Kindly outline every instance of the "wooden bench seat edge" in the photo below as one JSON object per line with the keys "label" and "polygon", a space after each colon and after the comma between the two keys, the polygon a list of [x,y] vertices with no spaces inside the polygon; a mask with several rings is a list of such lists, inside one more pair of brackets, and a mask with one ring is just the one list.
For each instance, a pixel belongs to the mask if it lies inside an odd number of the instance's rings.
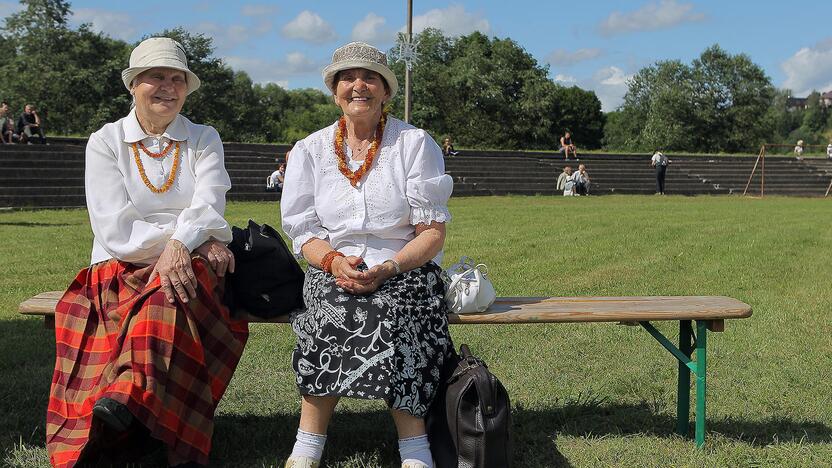
{"label": "wooden bench seat edge", "polygon": [[[708,327],[720,332],[725,320],[751,317],[752,311],[750,306],[736,299],[723,296],[644,296],[588,297],[499,297],[488,311],[480,314],[448,315],[450,324],[507,324],[540,323],[617,322],[698,320],[713,321]],[[20,304],[18,312],[24,315],[53,316],[55,307],[63,292],[51,291],[36,295]],[[268,320],[242,315],[250,321],[257,323],[288,323],[288,316],[283,316]]]}

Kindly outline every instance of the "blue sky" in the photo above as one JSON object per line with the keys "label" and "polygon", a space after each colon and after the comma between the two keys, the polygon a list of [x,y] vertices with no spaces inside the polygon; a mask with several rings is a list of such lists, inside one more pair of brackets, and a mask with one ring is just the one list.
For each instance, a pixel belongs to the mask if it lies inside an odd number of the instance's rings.
{"label": "blue sky", "polygon": [[[542,64],[549,64],[551,78],[564,84],[573,84],[596,91],[606,112],[615,108],[626,90],[626,80],[642,67],[663,59],[680,59],[688,63],[715,42],[732,53],[745,53],[766,71],[776,86],[791,89],[796,96],[804,96],[813,89],[832,91],[832,27],[828,0],[757,1],[663,0],[606,2],[589,0],[575,2],[515,0],[454,1],[414,0],[414,30],[435,26],[452,36],[478,30],[489,35],[514,39]],[[178,26],[213,37],[217,54],[235,69],[247,71],[255,82],[274,82],[288,88],[311,87],[323,89],[319,73],[337,46],[358,38],[388,50],[397,31],[405,26],[407,0],[230,2],[226,1],[146,1],[78,0],[72,2],[73,23],[90,22],[95,30],[129,41],[137,41],[141,36]],[[20,7],[16,2],[0,0],[0,18]]]}

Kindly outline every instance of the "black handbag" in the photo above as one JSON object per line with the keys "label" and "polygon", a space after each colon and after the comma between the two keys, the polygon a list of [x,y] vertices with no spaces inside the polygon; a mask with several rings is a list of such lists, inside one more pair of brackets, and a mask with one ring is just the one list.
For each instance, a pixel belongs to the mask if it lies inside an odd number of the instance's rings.
{"label": "black handbag", "polygon": [[509,396],[503,385],[488,369],[484,361],[472,355],[467,345],[461,344],[460,355],[455,355],[445,370],[442,384],[426,418],[427,431],[433,457],[438,468],[464,467],[481,468],[504,468],[512,466],[511,420]]}
{"label": "black handbag", "polygon": [[247,228],[232,227],[233,241],[227,246],[235,256],[235,272],[228,274],[225,301],[235,314],[244,311],[250,315],[266,319],[287,314],[296,309],[304,307],[302,293],[304,274],[298,263],[276,230],[267,224],[260,225],[249,219]]}

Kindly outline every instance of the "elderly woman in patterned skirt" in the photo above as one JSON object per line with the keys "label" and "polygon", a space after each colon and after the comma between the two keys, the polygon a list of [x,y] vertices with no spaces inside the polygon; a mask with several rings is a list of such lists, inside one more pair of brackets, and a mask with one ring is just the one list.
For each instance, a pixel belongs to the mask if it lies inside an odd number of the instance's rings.
{"label": "elderly woman in patterned skirt", "polygon": [[444,173],[442,150],[426,132],[385,114],[384,105],[397,93],[397,79],[388,67],[385,54],[368,44],[354,42],[335,50],[331,64],[323,70],[324,81],[344,115],[335,123],[296,143],[287,167],[281,208],[283,228],[292,239],[295,252],[302,254],[309,264],[304,287],[306,310],[291,317],[298,342],[293,354],[293,365],[302,399],[300,427],[287,467],[315,467],[319,465],[329,420],[340,397],[385,400],[391,411],[398,433],[402,467],[433,467],[423,419],[437,392],[442,365],[452,351],[439,264],[445,236],[445,223],[451,219],[446,205],[452,191],[452,179]]}
{"label": "elderly woman in patterned skirt", "polygon": [[187,95],[198,88],[201,81],[188,69],[182,45],[168,38],[147,38],[130,55],[130,67],[122,72],[123,82],[133,96],[135,107],[126,117],[91,134],[86,150],[85,182],[87,207],[94,236],[90,266],[79,273],[56,307],[57,356],[47,413],[47,446],[53,467],[109,463],[122,464],[161,442],[167,449],[170,466],[207,466],[212,437],[214,411],[231,378],[248,337],[247,324],[232,320],[221,301],[223,274],[234,269],[234,258],[224,244],[231,240],[231,231],[223,216],[230,179],[224,167],[223,147],[218,134],[212,127],[194,124],[179,114]]}

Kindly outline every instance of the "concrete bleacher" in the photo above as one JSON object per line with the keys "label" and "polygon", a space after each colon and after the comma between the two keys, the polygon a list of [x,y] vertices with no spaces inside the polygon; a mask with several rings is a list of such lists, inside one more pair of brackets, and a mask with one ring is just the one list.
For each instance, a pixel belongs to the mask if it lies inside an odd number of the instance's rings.
{"label": "concrete bleacher", "polygon": [[[565,163],[561,157],[548,153],[497,151],[465,151],[460,155],[446,160],[446,170],[455,179],[454,196],[517,194],[556,194],[555,182],[564,165],[586,164],[592,180],[591,194],[653,194],[655,185],[654,170],[650,165],[648,155],[618,154],[590,154],[582,156],[581,160]],[[84,207],[83,171],[85,138],[52,138],[50,146],[32,145],[0,145],[0,208],[51,207]],[[668,194],[742,194],[754,164],[754,157],[713,157],[674,155],[667,175],[666,190]],[[225,147],[226,166],[232,180],[232,188],[228,196],[229,200],[278,200],[278,194],[264,190],[265,177],[276,169],[275,158],[283,156],[288,149],[286,145],[227,143]],[[813,159],[798,161],[792,157],[766,157],[765,194],[774,194],[822,197],[832,177],[832,161]],[[761,170],[757,170],[748,193],[759,194]]]}
{"label": "concrete bleacher", "polygon": [[[85,139],[50,139],[51,145],[0,145],[0,208],[23,208],[27,207],[56,208],[85,207],[83,174],[84,170],[84,151]],[[288,145],[270,145],[230,143],[224,145],[226,166],[232,181],[232,189],[229,193],[228,200],[277,200],[279,194],[265,190],[265,178],[277,168],[276,157],[282,157],[288,149]]]}
{"label": "concrete bleacher", "polygon": [[[555,194],[555,181],[566,164],[576,169],[578,164],[585,164],[592,181],[591,194],[651,194],[655,192],[655,172],[650,164],[650,155],[620,154],[584,154],[579,161],[564,161],[562,157],[548,153],[525,153],[494,151],[469,151],[446,161],[446,169],[455,179],[454,195]],[[695,155],[673,155],[666,177],[666,193],[687,195],[718,194],[741,194],[749,180],[756,158],[747,156],[737,157],[725,156],[711,157]],[[832,176],[832,161],[814,159],[798,161],[789,157],[767,157],[765,171],[765,193],[773,195],[823,196]],[[749,194],[759,194],[761,171],[758,167],[749,189]]]}

